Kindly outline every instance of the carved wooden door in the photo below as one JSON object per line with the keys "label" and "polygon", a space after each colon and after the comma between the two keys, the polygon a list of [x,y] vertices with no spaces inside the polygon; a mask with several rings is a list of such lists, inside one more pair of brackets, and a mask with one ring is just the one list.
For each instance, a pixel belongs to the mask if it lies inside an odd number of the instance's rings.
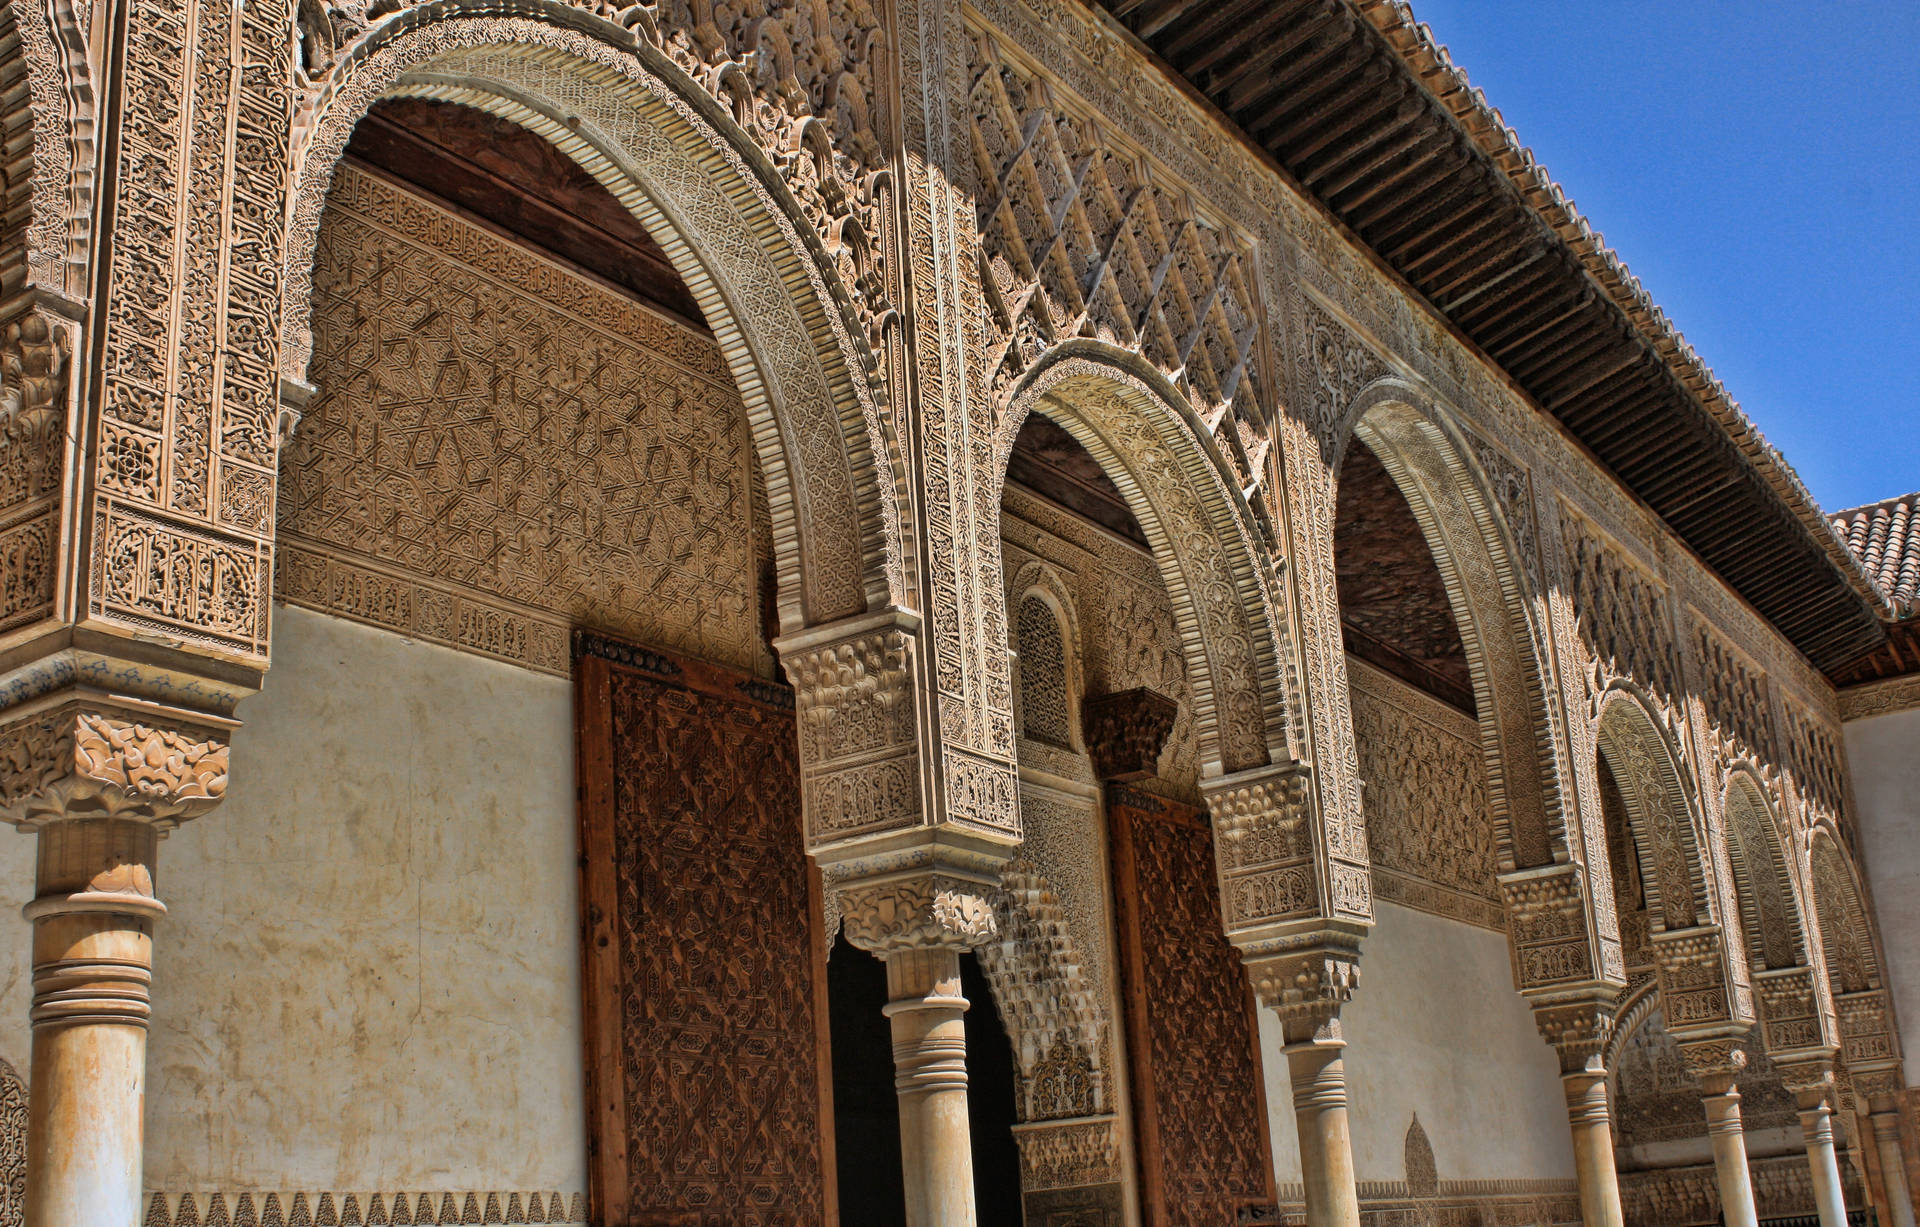
{"label": "carved wooden door", "polygon": [[1211,826],[1203,810],[1110,785],[1108,812],[1143,1218],[1148,1227],[1213,1227],[1238,1221],[1242,1210],[1272,1205],[1275,1199],[1265,1101],[1251,989],[1239,955],[1225,938],[1218,898]]}
{"label": "carved wooden door", "polygon": [[590,1168],[595,1223],[607,1227],[803,1227],[833,1220],[830,1063],[827,1058],[824,955],[814,877],[804,853],[791,691],[717,668],[581,633],[575,641]]}

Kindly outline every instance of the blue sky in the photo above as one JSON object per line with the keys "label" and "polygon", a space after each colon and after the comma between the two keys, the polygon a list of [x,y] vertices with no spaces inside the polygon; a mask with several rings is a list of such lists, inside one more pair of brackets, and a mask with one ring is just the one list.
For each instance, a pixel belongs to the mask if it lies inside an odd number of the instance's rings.
{"label": "blue sky", "polygon": [[1829,511],[1920,489],[1920,292],[1920,0],[1587,0],[1413,0],[1413,8],[1561,184]]}

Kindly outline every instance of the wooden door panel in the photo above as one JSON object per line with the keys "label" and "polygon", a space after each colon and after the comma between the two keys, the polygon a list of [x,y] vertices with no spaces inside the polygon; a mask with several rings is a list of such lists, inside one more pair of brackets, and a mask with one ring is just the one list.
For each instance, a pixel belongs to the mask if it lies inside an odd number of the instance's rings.
{"label": "wooden door panel", "polygon": [[1204,811],[1124,788],[1110,787],[1108,807],[1143,1216],[1149,1227],[1215,1227],[1236,1222],[1242,1210],[1272,1205],[1275,1195],[1251,987],[1238,954],[1226,939],[1219,906],[1211,827]]}
{"label": "wooden door panel", "polygon": [[833,1197],[824,959],[816,884],[803,850],[794,718],[790,691],[715,667],[581,633],[575,643],[581,820],[583,936],[592,1185],[595,1222],[606,1227],[800,1227],[831,1222]]}

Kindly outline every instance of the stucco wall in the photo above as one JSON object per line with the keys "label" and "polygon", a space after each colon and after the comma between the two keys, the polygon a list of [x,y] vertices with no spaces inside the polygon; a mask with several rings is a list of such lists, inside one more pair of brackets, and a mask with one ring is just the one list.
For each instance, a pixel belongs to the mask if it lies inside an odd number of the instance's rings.
{"label": "stucco wall", "polygon": [[[1537,1032],[1527,1006],[1513,989],[1505,935],[1383,902],[1363,950],[1361,987],[1343,1012],[1355,1170],[1361,1182],[1405,1180],[1405,1138],[1415,1112],[1430,1140],[1439,1181],[1571,1179],[1575,1174],[1557,1060]],[[1278,1025],[1263,1010],[1262,1037],[1277,1177],[1284,1183],[1300,1179],[1296,1137]]]}
{"label": "stucco wall", "polygon": [[1908,1080],[1913,1082],[1913,1054],[1920,1053],[1920,752],[1920,709],[1856,720],[1844,726],[1846,752],[1852,778],[1864,863],[1879,923],[1905,1053],[1909,1054]]}
{"label": "stucco wall", "polygon": [[582,1191],[585,1159],[578,974],[572,726],[569,683],[306,611],[275,609],[274,667],[264,692],[243,704],[231,796],[214,815],[177,831],[161,849],[162,891],[170,910],[158,943],[148,1106],[147,1185],[166,1190],[511,1190]]}

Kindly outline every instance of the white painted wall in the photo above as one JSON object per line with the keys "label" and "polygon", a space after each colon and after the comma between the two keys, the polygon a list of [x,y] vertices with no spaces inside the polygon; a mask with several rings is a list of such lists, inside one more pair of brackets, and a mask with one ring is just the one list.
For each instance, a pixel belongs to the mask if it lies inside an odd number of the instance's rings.
{"label": "white painted wall", "polygon": [[[1404,1142],[1415,1112],[1430,1140],[1440,1180],[1573,1179],[1573,1158],[1557,1059],[1540,1037],[1528,1008],[1513,987],[1505,935],[1388,903],[1378,903],[1376,926],[1362,947],[1360,988],[1343,1012],[1352,1138],[1359,1181],[1404,1181]],[[1262,1037],[1277,1178],[1284,1183],[1300,1180],[1297,1144],[1278,1024],[1263,1010]]]}
{"label": "white painted wall", "polygon": [[1920,709],[1852,721],[1844,726],[1845,745],[1854,791],[1864,863],[1879,924],[1903,1045],[1909,1064],[1908,1080],[1912,1083],[1914,1054],[1920,1054]]}
{"label": "white painted wall", "polygon": [[[158,936],[149,1068],[147,1185],[163,1190],[583,1190],[585,1175],[571,703],[569,683],[284,605],[276,608],[272,671],[261,694],[243,703],[230,798],[210,816],[181,828],[162,846],[160,890],[171,911]],[[0,999],[10,1027],[25,1006]]]}

